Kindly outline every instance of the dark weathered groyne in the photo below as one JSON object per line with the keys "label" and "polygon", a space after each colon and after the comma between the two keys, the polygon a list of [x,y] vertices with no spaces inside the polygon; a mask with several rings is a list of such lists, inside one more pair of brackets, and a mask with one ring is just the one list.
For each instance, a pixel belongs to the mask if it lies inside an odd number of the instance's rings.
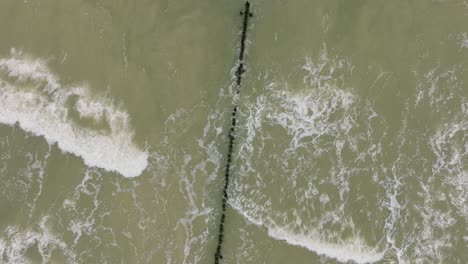
{"label": "dark weathered groyne", "polygon": [[[233,148],[234,144],[235,136],[234,134],[237,120],[236,119],[237,111],[239,107],[235,104],[232,111],[231,121],[231,125],[230,129],[228,133],[228,138],[229,142],[227,156],[227,161],[225,169],[222,202],[222,212],[220,220],[217,246],[215,256],[214,263],[219,264],[219,260],[223,258],[221,253],[224,236],[224,226],[226,218],[226,205],[228,198],[228,190]],[[240,12],[243,17],[243,24],[240,49],[238,60],[238,65],[237,69],[235,73],[236,77],[236,83],[237,85],[236,94],[239,94],[240,90],[240,86],[242,81],[242,76],[245,71],[243,62],[244,58],[245,48],[245,44],[247,36],[247,31],[249,19],[253,14],[250,11],[250,4],[248,1],[246,1],[244,11]]]}

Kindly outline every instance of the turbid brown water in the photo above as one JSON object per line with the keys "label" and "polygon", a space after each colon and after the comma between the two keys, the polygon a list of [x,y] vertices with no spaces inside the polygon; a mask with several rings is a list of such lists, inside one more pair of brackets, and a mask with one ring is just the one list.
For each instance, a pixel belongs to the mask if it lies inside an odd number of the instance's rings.
{"label": "turbid brown water", "polygon": [[1,0],[0,7],[0,263],[213,263],[217,246],[223,186],[233,102],[237,101],[236,140],[233,148],[221,263],[466,263],[468,259],[468,175],[467,170],[468,88],[468,3],[460,0],[418,1],[280,1],[251,1],[254,16],[248,30],[241,95],[236,99],[236,70],[241,38],[243,1],[129,1],[51,0],[31,1]]}

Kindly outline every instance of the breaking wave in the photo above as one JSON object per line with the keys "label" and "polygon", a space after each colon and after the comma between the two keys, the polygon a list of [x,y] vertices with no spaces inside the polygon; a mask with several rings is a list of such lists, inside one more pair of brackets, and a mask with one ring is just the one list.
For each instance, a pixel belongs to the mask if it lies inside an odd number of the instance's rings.
{"label": "breaking wave", "polygon": [[56,143],[61,150],[81,157],[86,165],[92,167],[98,167],[110,171],[115,171],[126,177],[134,177],[140,175],[147,166],[148,154],[133,143],[133,132],[130,122],[129,114],[124,110],[115,106],[111,99],[104,97],[93,97],[86,85],[76,86],[65,86],[60,83],[59,79],[48,67],[45,60],[29,58],[13,49],[11,56],[6,58],[0,58],[0,104],[3,108],[0,112],[0,123],[11,125],[18,124],[22,129],[35,135],[44,137],[49,144]]}

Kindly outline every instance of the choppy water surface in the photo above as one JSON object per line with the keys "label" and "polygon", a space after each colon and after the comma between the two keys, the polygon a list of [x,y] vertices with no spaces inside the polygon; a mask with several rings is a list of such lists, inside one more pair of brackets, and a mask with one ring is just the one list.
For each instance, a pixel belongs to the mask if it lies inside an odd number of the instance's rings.
{"label": "choppy water surface", "polygon": [[246,56],[246,69],[239,99],[232,96],[240,37],[242,1],[62,1],[54,0],[28,1],[2,0],[0,8],[0,263],[213,263],[216,246],[232,103],[236,99],[239,106],[223,248],[223,263],[466,263],[468,259],[468,88],[468,3],[463,1],[251,1],[255,15],[249,27]]}

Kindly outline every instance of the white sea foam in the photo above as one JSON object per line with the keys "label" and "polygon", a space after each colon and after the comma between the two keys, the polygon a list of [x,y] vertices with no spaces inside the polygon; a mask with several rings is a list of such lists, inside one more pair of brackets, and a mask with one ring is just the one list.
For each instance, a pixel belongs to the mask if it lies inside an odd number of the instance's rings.
{"label": "white sea foam", "polygon": [[324,255],[342,262],[346,262],[353,261],[357,263],[373,263],[379,261],[384,257],[385,251],[378,252],[376,249],[370,248],[363,241],[357,237],[341,243],[332,243],[326,242],[314,237],[313,235],[301,234],[297,234],[281,228],[269,228],[268,232],[270,236],[276,239],[285,241],[289,244],[303,247],[315,252],[320,255]]}
{"label": "white sea foam", "polygon": [[457,38],[460,44],[460,46],[463,50],[463,48],[468,48],[468,34],[466,33],[462,33],[458,35]]}
{"label": "white sea foam", "polygon": [[[126,177],[134,177],[140,175],[147,166],[148,153],[139,149],[132,141],[133,134],[128,113],[116,107],[110,99],[103,97],[93,97],[85,85],[73,87],[62,86],[58,78],[47,66],[45,60],[28,58],[14,50],[9,58],[0,58],[0,104],[2,108],[0,112],[0,123],[11,125],[18,123],[20,127],[26,131],[45,138],[49,144],[56,143],[61,150],[81,157],[87,166],[98,167],[110,171],[115,171]],[[110,131],[98,131],[94,129],[84,127],[71,120],[70,115],[74,110],[80,117],[90,119],[99,124],[105,123]],[[73,98],[77,99],[73,107],[68,105]]]}
{"label": "white sea foam", "polygon": [[352,126],[352,119],[345,115],[342,119],[337,120],[333,120],[332,116],[344,111],[349,110],[350,106],[355,100],[354,96],[350,93],[342,90],[331,87],[327,87],[327,89],[319,89],[297,93],[292,93],[288,91],[272,92],[272,98],[269,98],[275,105],[265,117],[268,120],[286,129],[288,134],[292,135],[291,145],[292,149],[296,149],[301,145],[301,141],[306,138],[316,138],[326,134],[337,134],[339,131],[348,132]]}
{"label": "white sea foam", "polygon": [[[361,134],[355,135],[355,130],[361,124],[357,121],[359,113],[369,118],[365,125],[371,126],[370,121],[378,115],[368,103],[364,109],[358,107],[359,98],[351,87],[346,87],[345,78],[350,75],[352,68],[351,62],[345,58],[329,58],[325,47],[317,60],[307,59],[302,68],[305,73],[302,86],[292,88],[286,83],[265,77],[265,87],[255,101],[248,101],[244,97],[240,110],[240,116],[245,124],[242,129],[238,157],[242,162],[236,162],[235,169],[239,177],[235,177],[230,186],[229,204],[239,212],[248,222],[267,228],[269,236],[295,246],[299,246],[318,254],[341,262],[372,263],[381,260],[386,252],[379,241],[367,241],[368,237],[360,237],[359,231],[363,224],[355,225],[347,207],[350,199],[350,177],[360,177],[357,166],[360,160],[377,158],[380,148],[369,134],[370,140]],[[341,154],[346,151],[355,156],[358,162],[347,162]],[[324,159],[330,160],[329,164],[317,163]],[[274,144],[274,151],[270,150]]]}
{"label": "white sea foam", "polygon": [[77,263],[75,255],[68,245],[58,236],[51,232],[47,226],[47,217],[44,217],[36,226],[35,230],[24,230],[17,226],[7,226],[3,231],[0,237],[0,262],[10,264],[22,264],[31,263],[31,260],[24,254],[30,249],[35,248],[41,256],[42,260],[42,263],[50,263],[52,254],[56,250],[60,251],[66,258],[67,263]]}
{"label": "white sea foam", "polygon": [[430,139],[430,144],[436,157],[436,161],[433,166],[433,171],[434,175],[443,175],[444,179],[444,185],[451,187],[452,191],[448,194],[451,202],[458,210],[459,214],[466,219],[468,219],[468,172],[465,163],[468,158],[468,118],[468,102],[463,102],[460,107],[461,113],[452,117],[452,121],[442,125]]}
{"label": "white sea foam", "polygon": [[[384,205],[390,212],[385,224],[388,251],[396,257],[395,261],[399,263],[446,263],[450,259],[454,262],[460,262],[461,258],[455,254],[453,245],[459,243],[464,233],[463,227],[456,224],[468,217],[467,197],[466,187],[468,182],[464,165],[467,156],[466,133],[467,127],[465,106],[466,98],[462,96],[464,88],[458,78],[464,69],[459,65],[453,65],[448,68],[438,65],[428,71],[414,71],[418,81],[416,95],[406,101],[401,128],[396,143],[398,156],[390,166],[383,172],[382,183],[388,198]],[[414,113],[416,109],[427,109],[431,114],[431,120],[436,127],[417,128],[407,125],[416,117]],[[408,153],[407,148],[408,141],[415,145],[413,154]],[[409,186],[416,195],[416,198],[406,196]],[[420,170],[414,170],[420,166],[425,168]],[[429,154],[426,150],[433,150]]]}
{"label": "white sea foam", "polygon": [[382,259],[385,255],[385,251],[380,251],[376,248],[369,247],[359,236],[355,235],[351,238],[337,243],[328,242],[320,236],[318,232],[310,228],[304,232],[292,231],[298,228],[287,228],[272,222],[271,219],[262,219],[261,217],[252,215],[242,208],[238,203],[234,202],[229,204],[235,209],[249,221],[249,222],[259,226],[263,226],[267,228],[269,236],[275,239],[287,242],[288,244],[302,247],[314,252],[319,255],[323,255],[327,257],[332,258],[345,263],[351,261],[361,264],[362,263],[373,263]]}

